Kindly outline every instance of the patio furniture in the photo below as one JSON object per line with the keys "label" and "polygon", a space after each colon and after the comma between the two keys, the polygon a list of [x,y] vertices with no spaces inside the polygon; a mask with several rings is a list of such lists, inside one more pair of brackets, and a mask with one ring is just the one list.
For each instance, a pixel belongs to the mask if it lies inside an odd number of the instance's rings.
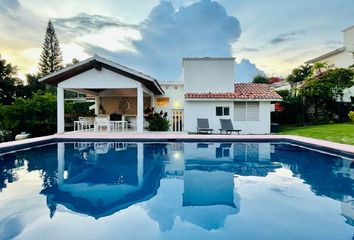
{"label": "patio furniture", "polygon": [[209,123],[208,119],[201,118],[197,118],[197,133],[206,133],[211,134],[213,131],[214,130],[209,127]]}
{"label": "patio furniture", "polygon": [[94,130],[95,132],[99,131],[103,131],[103,129],[106,129],[107,132],[110,132],[111,128],[110,130],[109,114],[108,116],[104,115],[102,116],[97,116],[95,119],[94,126]]}
{"label": "patio furniture", "polygon": [[231,119],[220,119],[220,123],[221,127],[219,130],[221,135],[224,130],[226,134],[231,134],[233,132],[237,132],[239,134],[241,130],[235,129],[234,130],[233,125]]}
{"label": "patio furniture", "polygon": [[89,129],[89,125],[88,125],[87,121],[83,120],[78,120],[80,121],[74,121],[74,131],[84,131]]}
{"label": "patio furniture", "polygon": [[109,124],[110,122],[110,127],[113,132],[121,131],[119,130],[121,129],[122,131],[126,131],[128,127],[128,122],[126,121],[122,121],[122,120],[120,121],[110,121]]}

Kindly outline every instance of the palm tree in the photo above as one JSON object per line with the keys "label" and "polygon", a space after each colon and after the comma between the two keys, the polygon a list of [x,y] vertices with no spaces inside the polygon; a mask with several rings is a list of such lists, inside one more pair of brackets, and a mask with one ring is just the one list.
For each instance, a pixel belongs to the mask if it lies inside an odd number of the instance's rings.
{"label": "palm tree", "polygon": [[328,66],[329,67],[327,62],[317,62],[313,64],[312,69],[312,75],[314,76],[318,76],[325,72],[325,71],[328,70]]}
{"label": "palm tree", "polygon": [[290,83],[291,87],[291,90],[292,94],[296,94],[296,89],[299,82],[300,84],[310,76],[311,74],[312,67],[309,65],[301,65],[301,66],[292,70],[292,73],[285,79]]}

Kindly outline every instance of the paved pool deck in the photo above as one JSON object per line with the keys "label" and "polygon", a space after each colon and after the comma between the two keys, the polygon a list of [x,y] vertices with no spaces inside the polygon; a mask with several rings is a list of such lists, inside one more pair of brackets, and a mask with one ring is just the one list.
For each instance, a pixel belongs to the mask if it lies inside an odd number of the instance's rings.
{"label": "paved pool deck", "polygon": [[138,141],[176,141],[225,141],[268,141],[288,141],[303,144],[308,147],[314,147],[324,151],[331,150],[338,154],[345,153],[354,156],[354,145],[343,144],[322,140],[305,137],[290,135],[275,135],[271,134],[265,135],[222,135],[214,134],[210,135],[204,134],[189,134],[185,132],[180,132],[176,133],[172,132],[143,132],[145,133],[129,132],[103,133],[84,132],[69,132],[62,134],[57,134],[41,137],[27,139],[23,140],[0,143],[0,153],[31,146],[34,144],[38,145],[47,143],[53,141],[60,141],[60,142],[80,140],[86,139],[91,141],[96,140],[98,141],[108,139],[108,140],[131,141],[137,140]]}

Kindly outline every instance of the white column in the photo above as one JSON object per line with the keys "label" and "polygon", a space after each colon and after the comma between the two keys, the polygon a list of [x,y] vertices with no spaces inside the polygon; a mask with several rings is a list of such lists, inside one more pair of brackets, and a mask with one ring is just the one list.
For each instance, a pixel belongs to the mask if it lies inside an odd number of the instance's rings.
{"label": "white column", "polygon": [[64,115],[64,89],[60,87],[58,87],[57,90],[57,133],[64,133],[65,122]]}
{"label": "white column", "polygon": [[99,96],[95,96],[95,115],[99,115],[100,103],[100,97]]}
{"label": "white column", "polygon": [[143,143],[137,143],[137,169],[138,185],[140,188],[143,184],[144,180],[144,147]]}
{"label": "white column", "polygon": [[65,144],[63,143],[57,143],[57,159],[58,163],[57,172],[57,180],[59,185],[63,183],[64,177],[65,159]]}
{"label": "white column", "polygon": [[143,105],[143,90],[141,86],[137,88],[137,120],[136,118],[137,130],[139,132],[143,132],[143,127],[144,117],[143,110],[144,112]]}
{"label": "white column", "polygon": [[151,95],[150,102],[150,107],[155,107],[155,96],[153,95]]}

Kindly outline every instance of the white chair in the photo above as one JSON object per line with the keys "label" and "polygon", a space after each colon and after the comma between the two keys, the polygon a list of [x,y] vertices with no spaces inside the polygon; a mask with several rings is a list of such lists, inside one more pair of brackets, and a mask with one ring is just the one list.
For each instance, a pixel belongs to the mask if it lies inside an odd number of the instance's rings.
{"label": "white chair", "polygon": [[103,131],[101,130],[106,129],[108,133],[110,130],[110,125],[109,116],[98,116],[95,118],[94,127],[95,132],[99,131]]}

